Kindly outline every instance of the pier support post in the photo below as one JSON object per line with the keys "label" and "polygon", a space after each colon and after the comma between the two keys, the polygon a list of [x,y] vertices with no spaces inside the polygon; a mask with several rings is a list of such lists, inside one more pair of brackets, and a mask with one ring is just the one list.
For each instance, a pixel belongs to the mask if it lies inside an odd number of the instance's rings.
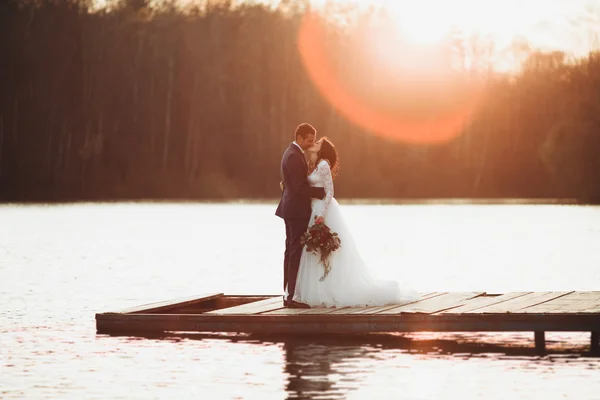
{"label": "pier support post", "polygon": [[590,354],[597,356],[600,356],[600,331],[592,331],[591,334]]}
{"label": "pier support post", "polygon": [[538,354],[545,354],[546,351],[545,346],[545,332],[543,331],[536,331],[534,332],[535,344],[535,349]]}

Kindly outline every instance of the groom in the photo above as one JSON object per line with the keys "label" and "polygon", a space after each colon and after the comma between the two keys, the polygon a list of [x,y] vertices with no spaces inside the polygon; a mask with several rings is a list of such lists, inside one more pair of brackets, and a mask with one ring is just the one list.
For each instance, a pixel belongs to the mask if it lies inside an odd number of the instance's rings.
{"label": "groom", "polygon": [[286,234],[284,261],[284,290],[286,294],[284,298],[284,306],[291,308],[310,308],[305,304],[293,301],[302,248],[300,241],[301,235],[307,231],[311,212],[311,198],[323,199],[325,195],[324,188],[311,187],[307,181],[308,166],[303,152],[314,145],[316,137],[316,129],[307,123],[302,123],[295,129],[294,140],[284,152],[281,163],[281,174],[283,181],[283,190],[282,197],[275,214],[285,220]]}

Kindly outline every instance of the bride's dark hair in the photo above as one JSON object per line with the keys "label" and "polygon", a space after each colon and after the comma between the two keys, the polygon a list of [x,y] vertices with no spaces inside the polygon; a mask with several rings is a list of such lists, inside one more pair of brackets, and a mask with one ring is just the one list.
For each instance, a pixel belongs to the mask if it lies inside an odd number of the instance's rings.
{"label": "bride's dark hair", "polygon": [[339,171],[339,158],[336,150],[333,144],[326,136],[321,139],[322,142],[321,147],[317,154],[317,158],[316,165],[318,165],[321,160],[325,160],[328,162],[331,169],[332,178],[336,177]]}

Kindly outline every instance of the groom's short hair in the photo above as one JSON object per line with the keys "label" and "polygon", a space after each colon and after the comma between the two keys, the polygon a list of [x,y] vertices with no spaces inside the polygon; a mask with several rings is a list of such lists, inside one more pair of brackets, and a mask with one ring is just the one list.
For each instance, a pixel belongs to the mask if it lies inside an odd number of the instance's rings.
{"label": "groom's short hair", "polygon": [[311,125],[307,123],[303,123],[299,125],[298,125],[295,131],[294,139],[296,139],[299,135],[302,139],[306,139],[310,134],[316,135],[316,129]]}

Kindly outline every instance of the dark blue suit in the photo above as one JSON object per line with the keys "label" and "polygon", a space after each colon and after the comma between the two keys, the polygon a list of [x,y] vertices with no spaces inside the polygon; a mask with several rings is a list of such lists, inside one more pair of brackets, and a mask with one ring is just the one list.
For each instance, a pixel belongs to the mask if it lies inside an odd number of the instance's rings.
{"label": "dark blue suit", "polygon": [[308,167],[304,156],[297,144],[291,143],[284,153],[281,162],[281,174],[284,184],[283,193],[275,214],[285,220],[286,236],[284,260],[284,290],[288,284],[288,300],[293,300],[302,249],[300,238],[307,230],[311,213],[311,198],[323,199],[325,195],[324,188],[311,187],[307,181]]}

